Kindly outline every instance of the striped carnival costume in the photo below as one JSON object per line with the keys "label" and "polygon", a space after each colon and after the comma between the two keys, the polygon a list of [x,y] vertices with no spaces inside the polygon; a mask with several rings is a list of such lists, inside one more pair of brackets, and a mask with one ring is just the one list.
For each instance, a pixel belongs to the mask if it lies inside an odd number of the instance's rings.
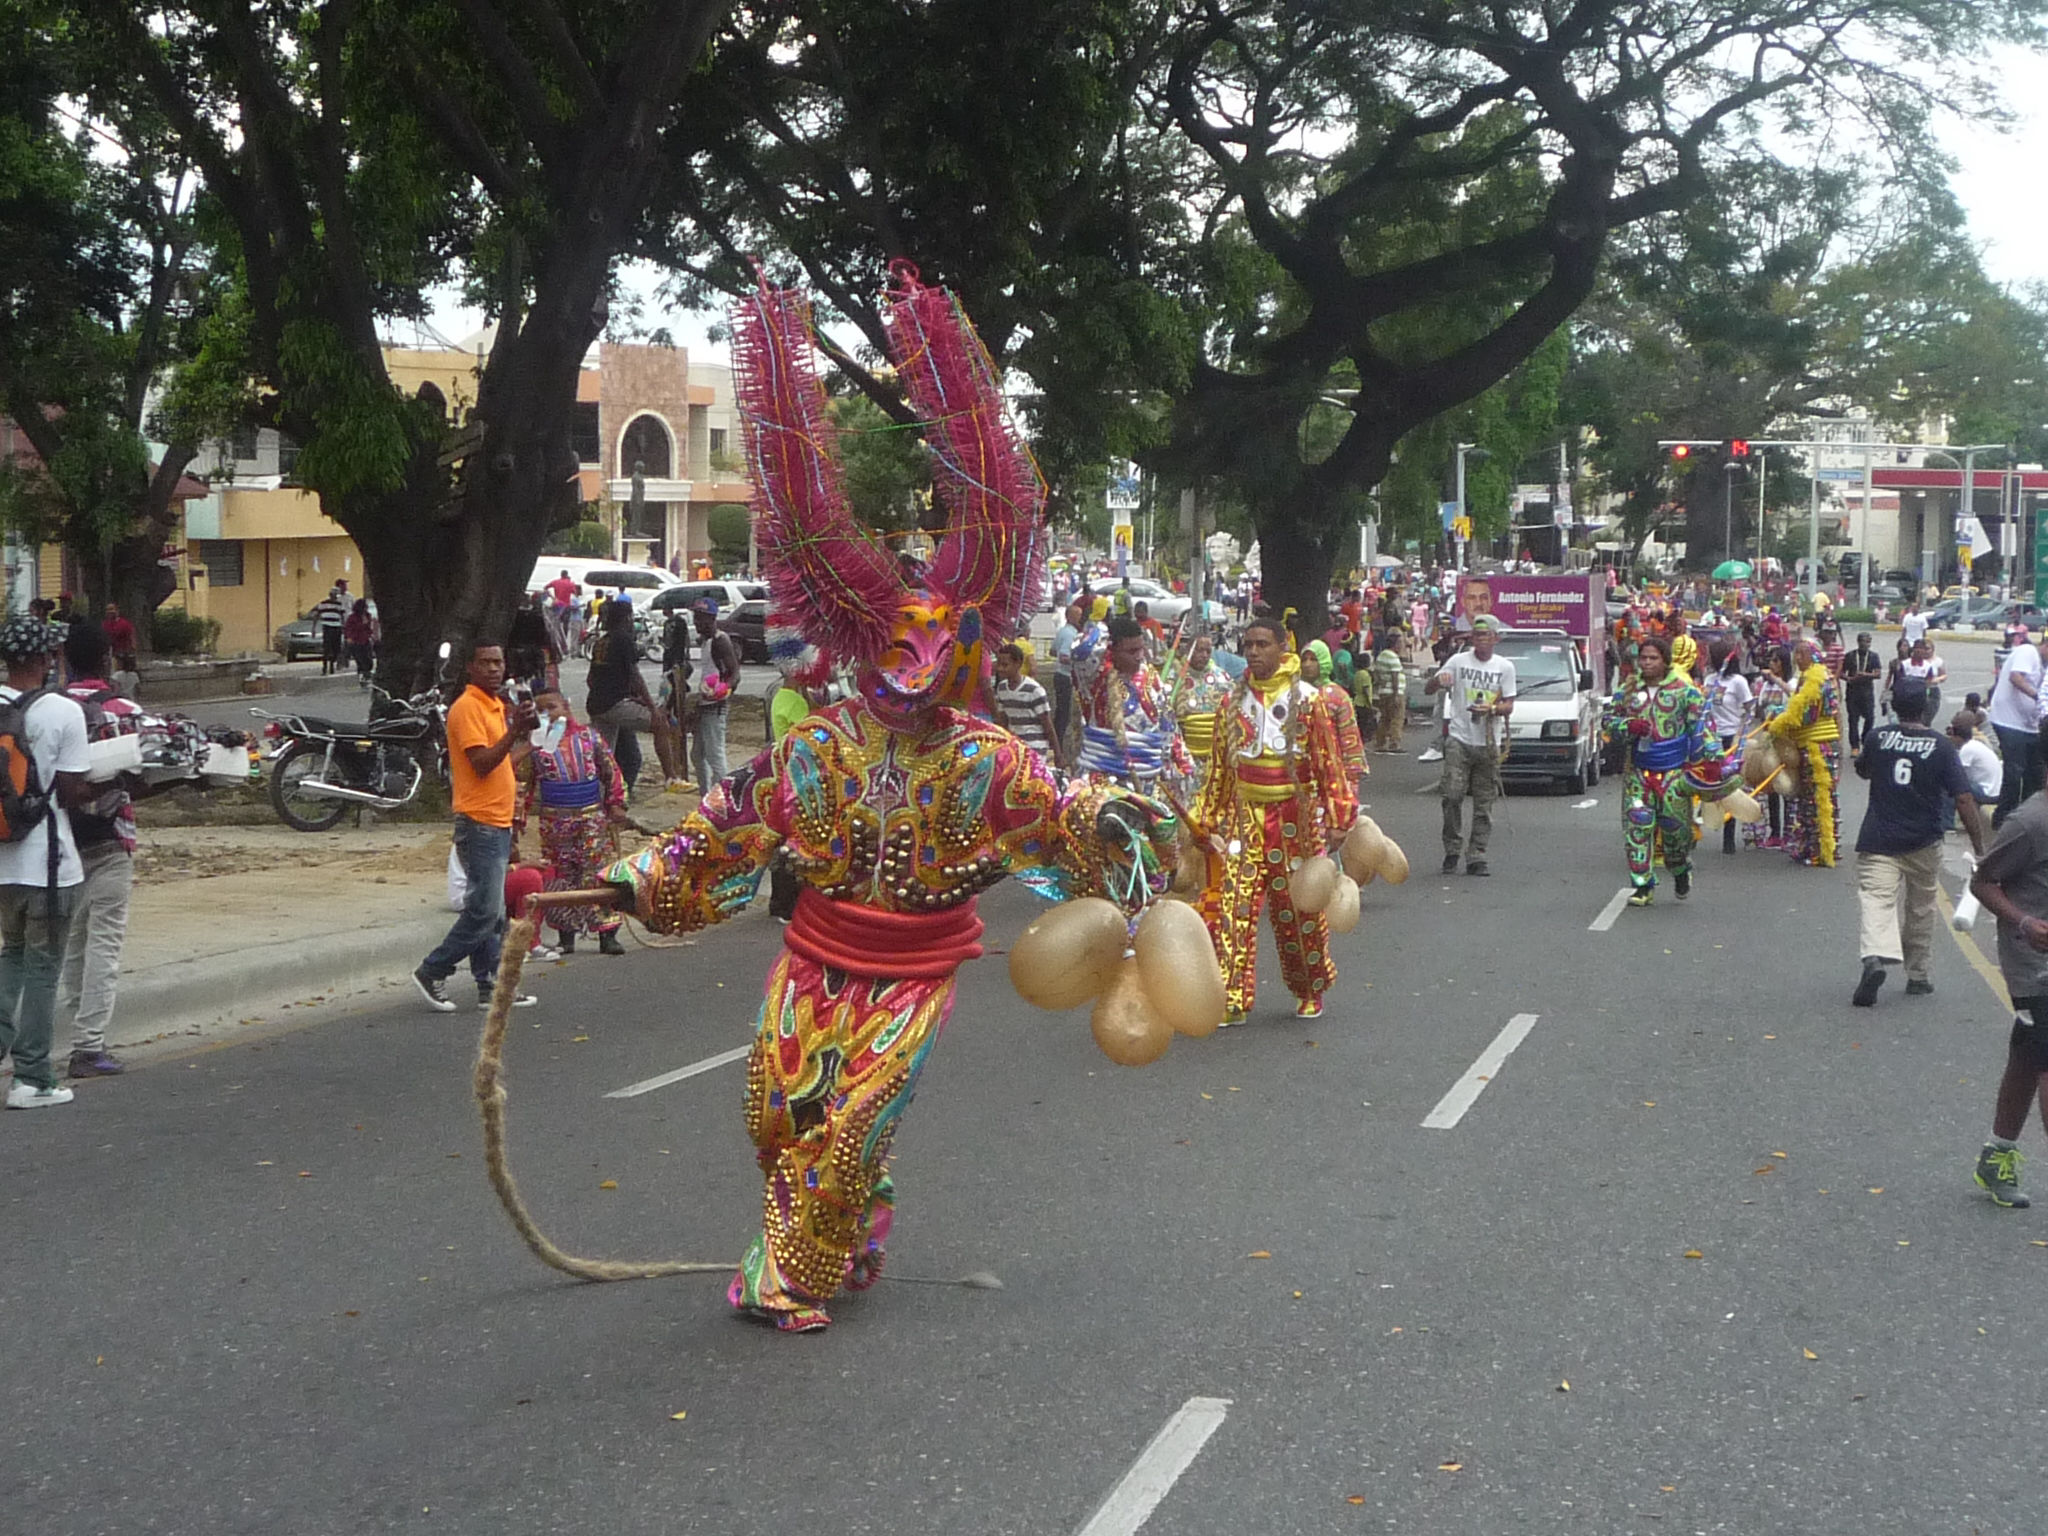
{"label": "striped carnival costume", "polygon": [[1211,840],[1210,877],[1199,904],[1224,972],[1229,1019],[1242,1022],[1255,1000],[1260,911],[1269,906],[1285,984],[1305,1018],[1320,1013],[1322,995],[1336,979],[1324,916],[1299,913],[1293,906],[1288,882],[1301,861],[1326,852],[1355,822],[1358,812],[1354,781],[1321,691],[1299,679],[1299,658],[1288,654],[1268,680],[1246,674],[1219,709],[1210,760],[1190,818]]}

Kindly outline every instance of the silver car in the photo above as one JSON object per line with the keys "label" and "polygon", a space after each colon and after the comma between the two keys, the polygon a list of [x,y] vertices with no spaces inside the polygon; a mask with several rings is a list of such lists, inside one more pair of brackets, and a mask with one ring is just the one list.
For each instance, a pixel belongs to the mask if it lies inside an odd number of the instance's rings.
{"label": "silver car", "polygon": [[[1148,616],[1167,626],[1175,625],[1192,607],[1191,597],[1174,593],[1159,583],[1147,578],[1132,577],[1128,583],[1133,604],[1143,602],[1147,605]],[[1095,596],[1112,597],[1125,585],[1120,578],[1108,577],[1091,581],[1088,590]]]}

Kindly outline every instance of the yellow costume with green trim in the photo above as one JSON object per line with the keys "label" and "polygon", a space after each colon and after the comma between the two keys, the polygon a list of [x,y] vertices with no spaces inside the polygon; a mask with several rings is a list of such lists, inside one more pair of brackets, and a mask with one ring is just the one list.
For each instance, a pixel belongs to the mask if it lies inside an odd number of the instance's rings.
{"label": "yellow costume with green trim", "polygon": [[1766,729],[1774,736],[1798,749],[1805,765],[1798,793],[1790,798],[1786,845],[1795,862],[1833,868],[1837,862],[1838,788],[1840,737],[1838,689],[1826,667],[1817,661],[1801,672],[1798,684],[1784,710],[1767,723]]}

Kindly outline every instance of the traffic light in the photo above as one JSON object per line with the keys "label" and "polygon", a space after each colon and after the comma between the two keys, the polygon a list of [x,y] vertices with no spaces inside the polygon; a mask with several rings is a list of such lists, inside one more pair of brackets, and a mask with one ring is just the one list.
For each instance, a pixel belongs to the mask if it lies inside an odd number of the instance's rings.
{"label": "traffic light", "polygon": [[1724,447],[1728,459],[1736,461],[1748,461],[1751,452],[1749,441],[1738,438],[1728,440]]}
{"label": "traffic light", "polygon": [[1678,443],[1671,448],[1671,457],[1675,463],[1682,465],[1689,461],[1692,455],[1692,445],[1685,443]]}

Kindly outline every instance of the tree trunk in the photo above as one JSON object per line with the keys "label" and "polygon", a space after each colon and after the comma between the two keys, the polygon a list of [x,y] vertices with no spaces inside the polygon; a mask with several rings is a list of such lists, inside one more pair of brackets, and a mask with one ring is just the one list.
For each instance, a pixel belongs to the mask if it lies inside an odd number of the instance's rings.
{"label": "tree trunk", "polygon": [[1296,502],[1282,507],[1260,507],[1254,512],[1261,554],[1261,586],[1265,607],[1277,617],[1290,608],[1295,609],[1294,631],[1301,641],[1320,636],[1327,627],[1327,602],[1330,580],[1336,559],[1336,538],[1308,531],[1314,522]]}

